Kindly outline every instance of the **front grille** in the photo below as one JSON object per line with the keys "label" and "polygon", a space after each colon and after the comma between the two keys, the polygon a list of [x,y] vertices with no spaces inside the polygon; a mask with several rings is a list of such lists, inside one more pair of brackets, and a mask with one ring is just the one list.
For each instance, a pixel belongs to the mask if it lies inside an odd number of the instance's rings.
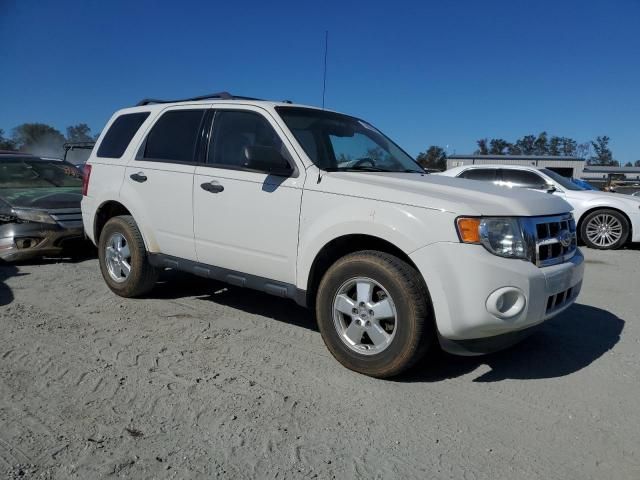
{"label": "front grille", "polygon": [[546,309],[546,314],[549,314],[562,308],[565,306],[578,296],[580,291],[582,282],[581,282],[566,290],[550,296],[548,297]]}
{"label": "front grille", "polygon": [[53,210],[49,211],[50,216],[61,226],[69,229],[82,228],[83,224],[81,210],[79,209],[71,208],[69,209],[61,209]]}
{"label": "front grille", "polygon": [[525,235],[528,237],[529,243],[532,247],[530,254],[531,261],[539,267],[543,267],[562,263],[568,260],[575,255],[577,247],[576,224],[571,214],[562,215],[549,217],[533,217],[525,220]]}

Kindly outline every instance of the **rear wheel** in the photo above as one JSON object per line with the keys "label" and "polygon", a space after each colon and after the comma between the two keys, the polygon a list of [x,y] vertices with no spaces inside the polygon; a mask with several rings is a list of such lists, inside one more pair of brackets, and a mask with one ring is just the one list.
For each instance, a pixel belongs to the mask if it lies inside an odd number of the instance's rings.
{"label": "rear wheel", "polygon": [[142,236],[133,218],[128,215],[112,217],[105,225],[100,236],[98,250],[101,272],[107,284],[114,293],[123,297],[134,297],[142,295],[150,291],[158,278],[159,270],[149,263]]}
{"label": "rear wheel", "polygon": [[422,357],[434,339],[434,334],[430,317],[429,295],[422,279],[416,270],[403,261],[389,254],[373,251],[362,251],[343,257],[330,267],[322,279],[317,293],[316,312],[320,331],[327,347],[338,361],[348,368],[367,375],[381,378],[394,376],[406,370]]}
{"label": "rear wheel", "polygon": [[626,242],[629,235],[629,223],[625,217],[619,211],[608,209],[602,209],[589,213],[581,224],[581,240],[589,247],[597,249],[616,249],[622,247]]}

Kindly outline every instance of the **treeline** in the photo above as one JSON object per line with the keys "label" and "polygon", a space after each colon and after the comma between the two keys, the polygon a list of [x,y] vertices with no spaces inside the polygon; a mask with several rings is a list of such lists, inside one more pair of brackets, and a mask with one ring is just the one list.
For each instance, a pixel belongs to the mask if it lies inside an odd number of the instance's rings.
{"label": "treeline", "polygon": [[[614,157],[609,145],[610,138],[606,136],[599,136],[594,140],[587,142],[579,143],[570,137],[550,136],[544,131],[536,135],[525,135],[514,142],[510,142],[501,138],[484,138],[477,141],[478,148],[474,153],[478,155],[524,155],[547,156],[565,156],[582,158],[586,159],[588,165],[619,166],[620,164]],[[419,153],[416,159],[423,167],[442,170],[446,169],[446,162],[447,156],[445,150],[438,146],[430,146],[426,151]],[[629,161],[624,165],[640,167],[640,159],[633,164]]]}
{"label": "treeline", "polygon": [[84,123],[70,126],[66,128],[66,135],[49,125],[41,123],[24,123],[14,128],[9,137],[5,137],[5,131],[0,128],[0,150],[11,150],[32,153],[38,155],[57,156],[61,156],[63,152],[63,144],[66,142],[88,142],[95,141],[99,134],[93,135],[89,126]]}

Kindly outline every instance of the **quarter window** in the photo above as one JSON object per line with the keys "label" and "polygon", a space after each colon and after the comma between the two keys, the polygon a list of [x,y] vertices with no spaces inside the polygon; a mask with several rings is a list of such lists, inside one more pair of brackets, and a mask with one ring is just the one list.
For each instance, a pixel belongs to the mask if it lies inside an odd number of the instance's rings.
{"label": "quarter window", "polygon": [[148,160],[156,160],[183,163],[193,162],[199,133],[205,110],[175,110],[164,113],[152,128],[147,138],[144,150],[143,159]]}
{"label": "quarter window", "polygon": [[120,158],[124,153],[131,140],[147,117],[149,116],[149,112],[137,112],[139,113],[124,114],[120,116],[114,121],[102,140],[97,153],[97,157],[108,158]]}

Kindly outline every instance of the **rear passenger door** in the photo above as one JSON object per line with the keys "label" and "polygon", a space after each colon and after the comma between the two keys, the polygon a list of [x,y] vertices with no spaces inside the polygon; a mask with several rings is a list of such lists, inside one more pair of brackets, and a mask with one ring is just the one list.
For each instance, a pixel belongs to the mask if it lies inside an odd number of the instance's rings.
{"label": "rear passenger door", "polygon": [[193,210],[192,205],[193,177],[199,155],[198,146],[204,127],[207,109],[190,106],[180,106],[163,111],[148,132],[135,157],[127,166],[122,195],[127,197],[136,209],[136,219],[147,234],[147,241],[150,251],[191,260],[196,260],[193,230]]}
{"label": "rear passenger door", "polygon": [[[206,163],[196,168],[193,194],[195,242],[198,260],[205,264],[291,284],[295,284],[295,275],[299,220],[304,170],[296,167],[288,140],[280,128],[267,113],[258,108],[248,107],[229,109],[217,109],[214,114]],[[247,159],[245,153],[247,148],[274,150],[280,152],[295,170],[290,176],[277,176],[261,170],[246,168]]]}

